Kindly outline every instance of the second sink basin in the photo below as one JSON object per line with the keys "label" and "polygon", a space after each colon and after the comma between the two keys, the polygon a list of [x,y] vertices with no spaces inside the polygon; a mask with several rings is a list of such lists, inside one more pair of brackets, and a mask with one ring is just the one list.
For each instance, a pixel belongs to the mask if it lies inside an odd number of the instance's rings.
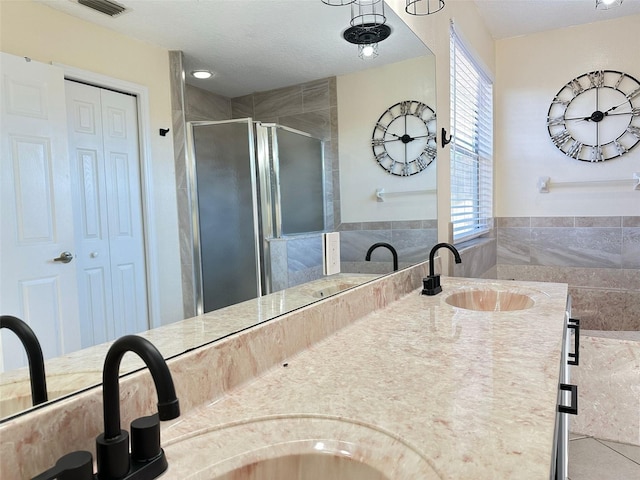
{"label": "second sink basin", "polygon": [[469,310],[482,311],[512,311],[528,309],[534,306],[535,302],[529,295],[520,293],[488,288],[466,290],[454,293],[445,298],[445,302],[452,306]]}

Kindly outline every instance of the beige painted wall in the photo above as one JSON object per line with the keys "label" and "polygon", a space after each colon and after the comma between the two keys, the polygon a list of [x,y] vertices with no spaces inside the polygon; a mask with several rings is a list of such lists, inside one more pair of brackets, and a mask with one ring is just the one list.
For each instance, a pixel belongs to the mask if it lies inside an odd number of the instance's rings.
{"label": "beige painted wall", "polygon": [[[640,191],[631,190],[632,172],[640,172],[640,146],[619,158],[597,163],[593,163],[574,160],[561,153],[552,143],[547,132],[546,119],[550,103],[562,86],[579,75],[595,70],[607,69],[623,71],[640,80],[640,64],[639,45],[640,15],[496,41],[497,56],[495,140],[496,176],[496,216],[640,216]],[[546,194],[537,193],[536,183],[539,176],[549,176],[552,181],[573,181],[611,179],[629,179],[627,186],[589,186],[555,189]]]}
{"label": "beige painted wall", "polygon": [[[489,75],[494,76],[496,70],[495,43],[485,26],[473,1],[465,0],[447,1],[444,9],[433,15],[417,17],[407,14],[404,10],[406,4],[405,0],[388,0],[387,2],[436,56],[436,72],[438,133],[443,127],[450,133],[450,21],[455,23],[457,32],[461,35],[477,61],[483,65]],[[438,189],[438,235],[440,241],[449,241],[450,205],[450,150],[448,145],[444,148],[439,147],[437,161]],[[444,261],[448,263],[448,256],[444,255]]]}
{"label": "beige painted wall", "polygon": [[386,202],[378,202],[375,193],[377,188],[384,188],[386,192],[399,192],[431,190],[436,188],[436,161],[428,166],[426,170],[410,177],[400,177],[389,174],[376,164],[372,156],[371,137],[375,123],[386,109],[402,100],[415,100],[424,102],[435,110],[435,62],[433,56],[427,56],[337,77],[339,141],[341,222],[367,222],[434,219],[437,214],[437,199],[435,194],[422,194],[388,198]]}
{"label": "beige painted wall", "polygon": [[30,58],[45,63],[55,62],[146,86],[149,94],[150,112],[150,153],[152,164],[154,221],[157,237],[159,289],[159,308],[161,323],[166,324],[183,318],[178,239],[176,196],[172,135],[162,137],[158,135],[159,128],[169,128],[171,124],[168,51],[159,47],[133,39],[65,14],[40,4],[22,1],[1,1],[0,6],[0,51]]}

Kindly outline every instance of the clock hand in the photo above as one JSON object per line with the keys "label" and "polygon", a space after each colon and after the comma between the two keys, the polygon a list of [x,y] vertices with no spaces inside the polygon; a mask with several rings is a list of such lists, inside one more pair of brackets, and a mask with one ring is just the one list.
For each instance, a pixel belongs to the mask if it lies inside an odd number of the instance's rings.
{"label": "clock hand", "polygon": [[603,112],[597,111],[592,114],[588,117],[579,117],[565,118],[564,121],[589,121],[600,122],[604,117],[609,116],[629,115],[633,112],[623,112],[609,113],[612,109],[607,110],[609,111]]}
{"label": "clock hand", "polygon": [[383,140],[385,139],[378,139],[372,140],[372,144],[377,145],[378,145],[390,142],[395,142],[403,139],[400,137],[397,138],[389,139]]}
{"label": "clock hand", "polygon": [[563,120],[568,121],[573,121],[577,120],[582,121],[589,121],[591,120],[591,116],[587,117],[580,117],[566,118]]}
{"label": "clock hand", "polygon": [[427,135],[422,135],[414,137],[411,139],[413,140],[421,138],[435,138],[435,135],[433,134],[425,134]]}
{"label": "clock hand", "polygon": [[610,108],[604,112],[605,115],[621,106],[627,103],[627,101],[625,101],[617,105]]}
{"label": "clock hand", "polygon": [[631,112],[621,112],[611,113],[605,112],[604,115],[607,116],[614,116],[625,115],[629,115],[633,113]]}
{"label": "clock hand", "polygon": [[640,94],[640,88],[639,88],[627,96],[626,95],[626,100],[617,105],[610,108],[604,112],[605,114],[618,108],[619,107],[628,103],[634,98]]}
{"label": "clock hand", "polygon": [[608,116],[608,113],[604,112],[604,113],[598,110],[596,110],[588,117],[582,117],[566,118],[563,120],[568,121],[576,120],[579,121],[592,121],[597,123],[603,120],[605,116]]}

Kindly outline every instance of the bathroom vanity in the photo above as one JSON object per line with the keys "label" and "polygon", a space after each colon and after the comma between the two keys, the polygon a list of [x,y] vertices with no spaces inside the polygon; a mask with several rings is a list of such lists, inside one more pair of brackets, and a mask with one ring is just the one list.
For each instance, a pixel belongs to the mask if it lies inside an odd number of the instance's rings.
{"label": "bathroom vanity", "polygon": [[[421,295],[421,279],[426,273],[425,263],[354,288],[168,361],[184,415],[162,425],[162,443],[170,466],[162,478],[173,479],[203,478],[223,480],[254,477],[233,476],[278,458],[341,463],[345,461],[376,473],[375,479],[550,479],[565,324],[566,284],[442,278],[442,292],[434,296]],[[72,450],[90,449],[101,424],[99,387],[0,425],[3,478],[26,478],[47,468],[56,458]],[[155,411],[155,400],[148,372],[139,372],[121,379],[123,426],[132,419]],[[495,296],[488,304],[481,292]],[[59,438],[64,424],[67,433]]]}
{"label": "bathroom vanity", "polygon": [[[566,295],[566,287],[555,284],[532,284],[444,278],[442,295],[425,298],[417,289],[382,310],[367,315],[319,343],[283,361],[248,384],[187,415],[176,425],[166,425],[163,435],[171,473],[200,471],[204,478],[218,478],[236,468],[282,456],[318,454],[350,458],[375,468],[388,479],[509,479],[546,479],[550,476]],[[518,308],[512,311],[475,311],[450,306],[446,300],[468,294],[470,306],[490,308],[473,302],[484,291],[502,294],[503,306]],[[517,302],[510,306],[508,296]]]}

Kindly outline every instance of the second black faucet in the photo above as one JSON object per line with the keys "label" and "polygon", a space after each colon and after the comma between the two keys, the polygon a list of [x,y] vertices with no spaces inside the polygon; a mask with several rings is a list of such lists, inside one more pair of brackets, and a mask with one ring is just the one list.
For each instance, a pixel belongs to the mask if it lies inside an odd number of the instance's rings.
{"label": "second black faucet", "polygon": [[422,294],[432,296],[441,292],[442,288],[440,284],[440,274],[436,275],[434,272],[434,263],[435,253],[441,248],[448,248],[453,254],[457,264],[461,263],[461,258],[457,249],[452,245],[448,243],[439,243],[432,248],[429,255],[429,276],[423,279],[423,287]]}
{"label": "second black faucet", "polygon": [[393,246],[388,243],[384,242],[380,242],[374,244],[370,246],[366,254],[365,261],[371,261],[371,255],[374,250],[379,247],[384,247],[390,250],[392,254],[393,258],[393,270],[396,271],[398,270],[398,256],[397,252]]}

